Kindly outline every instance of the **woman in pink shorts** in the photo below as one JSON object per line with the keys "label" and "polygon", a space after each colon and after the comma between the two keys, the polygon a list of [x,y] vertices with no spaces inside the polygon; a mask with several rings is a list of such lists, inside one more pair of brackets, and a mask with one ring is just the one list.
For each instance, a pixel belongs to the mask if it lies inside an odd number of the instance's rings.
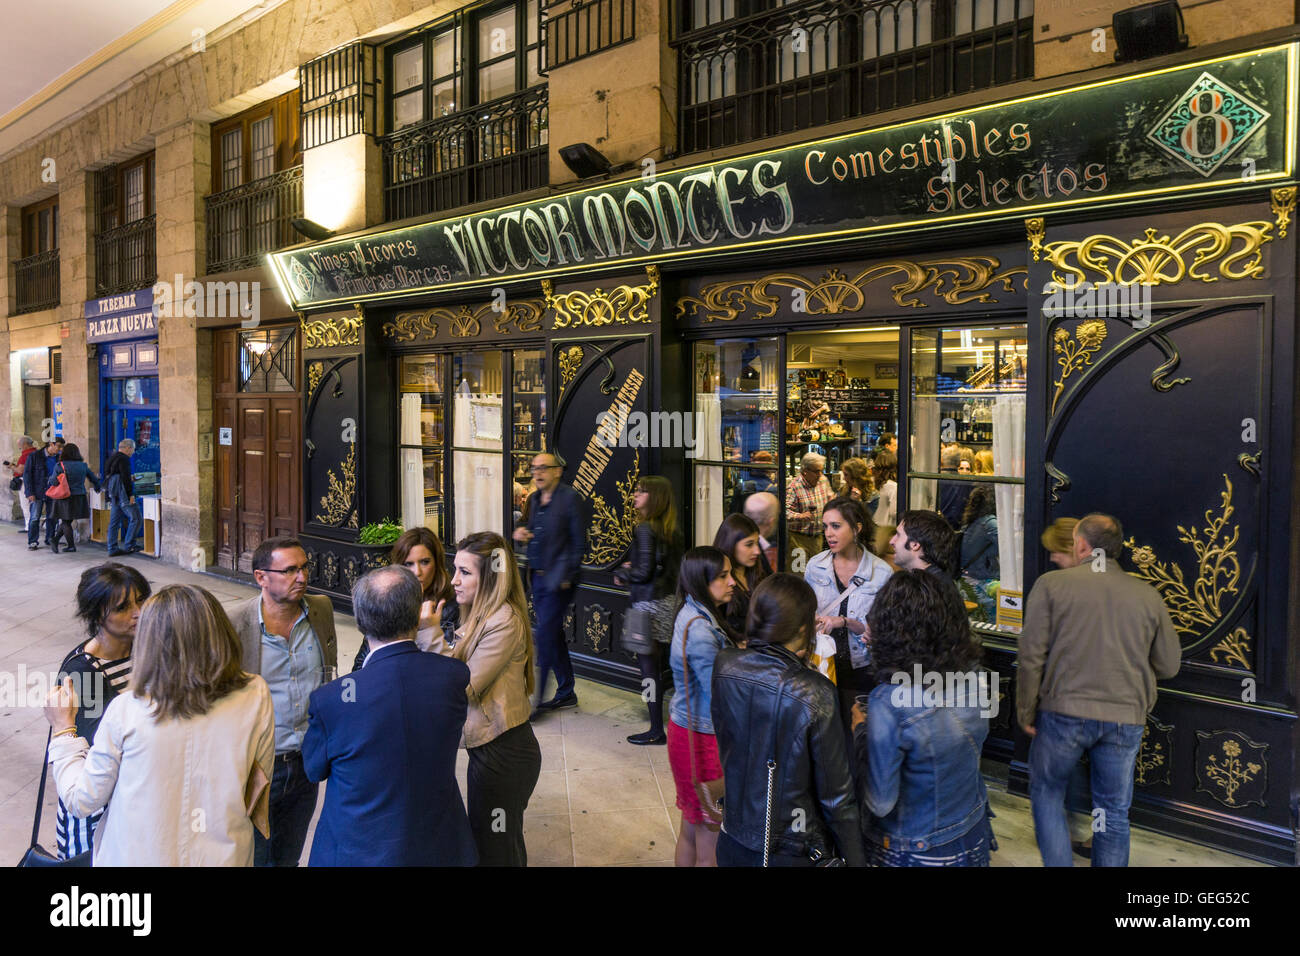
{"label": "woman in pink shorts", "polygon": [[675,690],[669,704],[668,753],[682,819],[674,858],[677,866],[715,866],[718,826],[704,814],[694,784],[723,778],[711,716],[711,689],[713,665],[719,650],[730,642],[718,620],[734,591],[730,559],[718,549],[707,546],[691,549],[683,556],[678,582],[678,595],[682,603],[675,620],[670,660]]}

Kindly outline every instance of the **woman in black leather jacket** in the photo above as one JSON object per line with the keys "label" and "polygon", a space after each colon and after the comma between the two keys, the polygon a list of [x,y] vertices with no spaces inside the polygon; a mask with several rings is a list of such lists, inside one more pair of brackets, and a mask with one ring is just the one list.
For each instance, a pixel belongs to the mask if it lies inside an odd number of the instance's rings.
{"label": "woman in black leather jacket", "polygon": [[[615,581],[628,586],[631,604],[658,600],[675,592],[682,551],[676,524],[677,513],[671,484],[667,479],[657,476],[643,476],[634,495],[634,505],[641,519],[634,529],[632,559],[624,564]],[[667,742],[663,721],[662,654],[657,649],[655,653],[637,655],[644,686],[652,690],[648,703],[650,730],[627,737],[630,743],[640,745],[661,745]]]}
{"label": "woman in black leather jacket", "polygon": [[791,866],[809,866],[839,856],[850,866],[866,865],[858,809],[840,721],[836,688],[827,678],[804,663],[815,633],[816,597],[800,575],[777,572],[757,587],[751,597],[745,649],[726,648],[719,652],[713,671],[712,716],[725,778],[724,818],[717,846],[718,866],[764,866]]}

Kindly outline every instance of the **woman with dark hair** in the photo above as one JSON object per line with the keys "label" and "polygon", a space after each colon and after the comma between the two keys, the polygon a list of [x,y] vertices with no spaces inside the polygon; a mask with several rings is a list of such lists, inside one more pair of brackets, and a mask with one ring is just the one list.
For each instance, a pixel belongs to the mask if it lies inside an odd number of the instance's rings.
{"label": "woman with dark hair", "polygon": [[815,630],[816,596],[806,582],[796,574],[776,573],[755,588],[749,607],[747,648],[720,650],[713,671],[712,715],[726,782],[723,829],[716,848],[719,866],[811,866],[821,859],[839,856],[851,865],[865,865],[859,814],[841,727],[836,717],[837,691],[828,679],[805,664]]}
{"label": "woman with dark hair", "polygon": [[534,646],[523,584],[512,549],[500,535],[481,531],[463,538],[457,545],[452,584],[461,613],[453,644],[445,642],[441,633],[433,633],[434,650],[464,662],[470,669],[469,706],[464,738],[469,760],[467,772],[467,810],[481,866],[527,866],[527,855],[523,833],[524,813],[540,775],[541,751],[529,721],[534,680]]}
{"label": "woman with dark hair", "polygon": [[988,823],[988,797],[980,770],[980,753],[989,728],[988,708],[998,693],[996,678],[976,668],[979,652],[971,637],[966,612],[956,591],[925,571],[898,571],[877,596],[868,618],[872,642],[873,667],[880,682],[853,710],[858,792],[862,796],[867,855],[872,864],[887,866],[987,866],[993,835]]}
{"label": "woman with dark hair", "polygon": [[735,586],[732,597],[725,610],[723,623],[731,639],[738,643],[744,640],[750,596],[759,583],[771,572],[760,545],[760,530],[753,520],[742,514],[730,514],[721,522],[712,545],[730,558]]}
{"label": "woman with dark hair", "polygon": [[170,585],[148,599],[140,612],[129,687],[106,708],[92,747],[75,724],[79,701],[71,678],[50,694],[44,712],[53,732],[48,756],[57,792],[71,814],[85,817],[111,806],[95,832],[93,866],[253,866],[255,828],[269,834],[269,785],[273,771],[275,718],[271,695],[263,678],[242,671],[242,645],[221,603],[201,587]]}
{"label": "woman with dark hair", "polygon": [[[128,686],[131,670],[131,651],[142,606],[151,594],[150,585],[135,567],[109,562],[86,570],[81,577],[76,594],[77,616],[85,627],[88,639],[78,645],[63,659],[59,674],[60,684],[67,677],[73,677],[78,703],[75,725],[77,734],[92,744],[106,706]],[[91,849],[94,830],[102,815],[102,810],[87,817],[71,816],[61,799],[57,811],[56,830],[59,859],[67,859]]]}
{"label": "woman with dark hair", "polygon": [[[446,641],[454,643],[452,637],[459,622],[459,606],[456,602],[441,542],[432,531],[424,527],[415,527],[404,532],[393,545],[389,558],[390,565],[403,565],[415,574],[421,585],[423,597],[416,643],[421,650],[431,651],[435,629],[440,629]],[[353,671],[360,670],[368,653],[368,644],[364,639],[354,660]]]}
{"label": "woman with dark hair", "polygon": [[856,694],[870,689],[866,618],[875,596],[891,574],[891,566],[871,552],[872,524],[862,504],[852,499],[842,497],[831,500],[823,509],[822,526],[829,547],[809,561],[804,573],[805,579],[815,592],[818,603],[817,630],[832,637],[835,647],[835,678],[841,702],[841,718],[845,734],[848,734],[848,713]]}
{"label": "woman with dark hair", "polygon": [[[675,590],[682,552],[677,525],[677,514],[671,483],[663,477],[650,475],[640,478],[633,501],[640,519],[634,530],[632,560],[625,563],[615,579],[616,584],[627,585],[633,606],[663,600]],[[644,686],[652,691],[648,703],[650,730],[628,736],[628,742],[637,745],[661,745],[667,742],[663,721],[662,654],[656,649],[654,653],[636,655]],[[654,614],[660,610],[652,605],[645,609]]]}
{"label": "woman with dark hair", "polygon": [[714,866],[718,827],[714,817],[701,806],[697,786],[723,778],[711,716],[711,695],[713,664],[718,652],[731,642],[718,620],[735,590],[730,559],[715,547],[705,546],[689,549],[682,559],[677,591],[681,606],[675,620],[670,659],[675,691],[670,704],[668,732],[668,755],[677,796],[676,803],[682,815],[675,853],[676,866]]}
{"label": "woman with dark hair", "polygon": [[990,591],[990,585],[1000,578],[998,530],[994,485],[981,482],[973,487],[964,509],[960,561],[962,589],[978,603],[982,621],[991,622],[996,614],[994,595]]}
{"label": "woman with dark hair", "polygon": [[88,477],[97,492],[101,490],[101,480],[84,461],[77,445],[68,442],[61,452],[59,465],[51,473],[48,484],[51,488],[57,483],[59,474],[66,474],[70,495],[66,498],[53,500],[53,517],[60,522],[51,544],[51,551],[59,553],[59,540],[66,536],[67,543],[66,552],[76,552],[72,521],[89,519],[88,496],[84,486]]}

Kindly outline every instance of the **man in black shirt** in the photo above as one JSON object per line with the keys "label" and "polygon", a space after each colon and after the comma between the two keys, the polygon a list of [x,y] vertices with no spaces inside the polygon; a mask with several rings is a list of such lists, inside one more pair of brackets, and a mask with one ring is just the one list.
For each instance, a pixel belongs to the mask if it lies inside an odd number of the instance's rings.
{"label": "man in black shirt", "polygon": [[[108,555],[116,556],[142,550],[135,542],[141,521],[139,512],[134,498],[133,477],[130,460],[137,446],[132,439],[124,439],[118,443],[118,449],[106,462],[104,471],[105,491],[110,507],[110,517],[107,538]],[[119,546],[118,537],[124,517],[127,521],[126,532]]]}
{"label": "man in black shirt", "polygon": [[955,534],[943,516],[936,512],[920,510],[909,510],[903,514],[898,523],[895,533],[890,542],[894,549],[894,562],[901,570],[924,570],[953,581],[955,570]]}

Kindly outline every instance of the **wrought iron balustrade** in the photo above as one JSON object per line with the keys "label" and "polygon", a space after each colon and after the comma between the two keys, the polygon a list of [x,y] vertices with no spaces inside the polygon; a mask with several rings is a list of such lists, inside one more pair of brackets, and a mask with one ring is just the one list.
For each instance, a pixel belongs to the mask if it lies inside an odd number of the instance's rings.
{"label": "wrought iron balustrade", "polygon": [[393,221],[486,200],[503,197],[545,185],[548,180],[548,87],[539,86],[400,131],[380,139],[384,166],[385,220]]}
{"label": "wrought iron balustrade", "polygon": [[296,243],[300,238],[290,224],[292,219],[303,217],[303,166],[296,166],[206,197],[207,269],[208,274],[230,271],[259,264],[264,255]]}
{"label": "wrought iron balustrade", "polygon": [[543,3],[544,18],[542,24],[546,69],[552,69],[608,49],[635,38],[635,0],[550,0]]}
{"label": "wrought iron balustrade", "polygon": [[15,284],[15,303],[11,314],[15,315],[38,311],[60,305],[60,265],[59,250],[55,249],[11,262],[11,274]]}
{"label": "wrought iron balustrade", "polygon": [[156,249],[156,215],[152,215],[100,232],[94,238],[96,261],[96,296],[103,296],[132,291],[152,286],[157,280]]}
{"label": "wrought iron balustrade", "polygon": [[682,0],[678,18],[684,29],[673,41],[679,52],[679,136],[681,153],[698,152],[813,127],[1032,77],[1032,0],[874,0],[864,3],[841,0],[807,0],[753,14],[697,25],[691,21],[691,0]]}

